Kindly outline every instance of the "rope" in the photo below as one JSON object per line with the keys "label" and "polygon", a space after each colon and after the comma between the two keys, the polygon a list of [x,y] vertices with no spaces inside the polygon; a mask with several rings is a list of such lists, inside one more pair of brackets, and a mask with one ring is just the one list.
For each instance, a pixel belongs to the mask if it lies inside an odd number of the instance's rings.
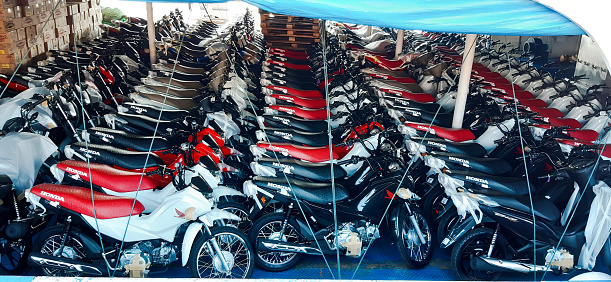
{"label": "rope", "polygon": [[[430,131],[433,124],[438,114],[442,107],[439,107],[434,115],[432,120],[429,124],[428,128],[418,146],[422,146],[423,142]],[[396,190],[400,188],[403,182],[410,171],[411,167],[417,158],[412,158],[409,163],[408,166],[399,183]],[[356,268],[351,278],[353,280],[363,260],[373,241],[374,240],[370,240],[366,249],[358,263]],[[393,195],[390,200],[390,201],[386,207],[378,225],[380,226],[387,214],[396,196],[396,193],[393,193]],[[449,86],[446,95],[450,92],[451,88]],[[456,78],[459,76],[454,77],[454,82],[456,82]],[[466,53],[470,52],[470,48]],[[476,45],[474,44],[472,47]]]}
{"label": "rope", "polygon": [[[148,152],[140,178],[139,182],[138,187],[135,194],[130,213],[130,215],[133,213],[134,208],[137,201],[137,197],[140,190],[143,178],[145,174],[145,168],[149,160],[156,135],[159,125],[164,109],[163,107],[160,107],[159,117],[158,117],[149,147]],[[179,59],[180,51],[183,48],[178,48],[175,61],[173,67],[166,90],[162,104],[166,104],[168,94]],[[122,254],[121,253],[123,249],[127,232],[132,216],[130,216],[128,218],[118,254]],[[117,260],[115,267],[111,276],[115,275],[119,262],[119,260]],[[189,16],[188,20],[190,20],[192,10],[189,10]],[[180,42],[182,46],[185,36],[183,36]]]}
{"label": "rope", "polygon": [[[515,93],[514,78],[510,79],[514,101],[514,105],[516,116],[516,121],[515,125],[518,129],[520,139],[521,149],[525,171],[526,179],[528,188],[528,192],[531,214],[533,221],[533,245],[534,261],[536,261],[536,220],[532,197],[531,187],[529,179],[528,167],[527,164],[524,147],[524,140],[522,134],[522,129],[519,118],[519,114],[517,105],[518,103]],[[510,75],[512,68],[511,65],[511,58],[509,54],[508,50],[506,50],[506,55],[508,60],[509,70]],[[536,276],[537,276],[536,270],[533,274],[534,275],[533,280],[535,281],[537,280]],[[507,45],[507,39],[505,35],[505,45]]]}
{"label": "rope", "polygon": [[[293,190],[290,182],[288,179],[288,177],[284,171],[282,172],[288,185],[291,190],[292,195],[300,210],[304,215],[306,214],[303,209],[297,196]],[[322,253],[322,249],[319,243],[315,238],[315,234],[308,219],[304,216],[305,221],[319,249]],[[325,256],[323,255],[323,259],[329,270],[334,280],[335,276]],[[228,54],[228,59],[232,67],[235,73],[235,65],[233,61]],[[253,109],[255,108],[253,103],[248,95],[246,95],[248,101],[250,105]],[[271,143],[266,132],[264,127],[260,127],[264,133],[266,139]],[[280,163],[280,161],[276,152],[272,151],[276,160],[276,161]],[[204,5],[204,9],[209,18],[210,17],[207,10],[205,3]],[[217,37],[221,37],[216,29]],[[255,110],[254,112],[256,117],[259,117]],[[238,51],[238,55],[240,55]],[[237,48],[236,46],[233,47]]]}

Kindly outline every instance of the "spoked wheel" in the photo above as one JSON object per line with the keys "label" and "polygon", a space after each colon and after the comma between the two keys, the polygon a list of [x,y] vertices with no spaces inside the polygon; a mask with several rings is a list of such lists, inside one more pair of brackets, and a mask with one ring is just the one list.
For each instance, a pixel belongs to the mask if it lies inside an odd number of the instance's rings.
{"label": "spoked wheel", "polygon": [[[254,269],[253,256],[253,250],[244,233],[232,227],[226,226],[213,228],[210,236],[199,236],[196,240],[191,251],[189,258],[189,265],[191,276],[197,278],[204,278],[243,279],[250,278]],[[215,241],[218,246],[218,253],[215,247]]]}
{"label": "spoked wheel", "polygon": [[[300,238],[297,231],[297,224],[294,219],[290,218],[287,223],[285,230],[282,234],[281,231],[285,216],[285,213],[272,213],[262,217],[254,223],[249,235],[250,240],[256,249],[258,246],[258,240],[263,239],[275,240],[292,243],[300,243]],[[260,251],[256,250],[255,260],[258,266],[267,271],[283,271],[292,267],[299,261],[302,255],[301,253],[277,252]]]}
{"label": "spoked wheel", "polygon": [[425,267],[430,261],[432,254],[432,238],[430,230],[426,221],[422,215],[416,212],[412,212],[416,223],[421,231],[424,238],[425,242],[422,242],[418,235],[415,227],[411,219],[407,215],[407,211],[403,210],[399,215],[397,227],[399,236],[397,242],[399,251],[402,257],[409,267],[416,269]]}
{"label": "spoked wheel", "polygon": [[26,273],[29,268],[27,262],[27,260],[32,249],[32,245],[31,238],[22,238],[15,240],[6,238],[7,241],[0,246],[1,263],[0,266],[0,274],[7,275],[22,275]]}
{"label": "spoked wheel", "polygon": [[217,208],[231,213],[237,216],[242,220],[238,221],[225,219],[224,222],[227,225],[233,226],[237,228],[247,235],[252,225],[252,221],[249,218],[249,211],[247,207],[243,204],[237,202],[231,201],[221,201],[217,206]]}
{"label": "spoked wheel", "polygon": [[[56,226],[45,230],[40,233],[37,240],[33,243],[33,251],[40,252],[43,254],[66,258],[74,260],[82,260],[85,258],[84,249],[84,243],[72,231],[67,234],[64,246],[59,254],[64,231],[64,226]],[[42,270],[45,275],[52,276],[71,277],[82,276],[81,272],[68,271],[59,269],[42,267]]]}
{"label": "spoked wheel", "polygon": [[[475,270],[471,268],[471,259],[478,256],[487,255],[494,234],[494,230],[487,228],[479,228],[468,231],[456,244],[453,249],[451,257],[451,262],[458,279],[463,280],[499,280],[503,274],[499,272]],[[510,259],[508,243],[507,239],[503,235],[499,233],[497,237],[491,257],[502,259]]]}

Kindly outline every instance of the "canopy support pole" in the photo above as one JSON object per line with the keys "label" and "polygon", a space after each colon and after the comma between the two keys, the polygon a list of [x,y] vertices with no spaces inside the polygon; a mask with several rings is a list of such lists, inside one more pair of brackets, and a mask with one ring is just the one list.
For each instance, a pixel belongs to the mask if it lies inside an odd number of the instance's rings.
{"label": "canopy support pole", "polygon": [[469,93],[469,85],[474,57],[477,34],[467,34],[465,42],[465,51],[463,54],[463,58],[461,66],[456,100],[453,116],[452,127],[455,128],[462,128],[463,121],[466,104],[467,97]]}
{"label": "canopy support pole", "polygon": [[367,37],[371,36],[371,35],[373,31],[372,30],[372,26],[367,26],[367,30],[366,35]]}
{"label": "canopy support pole", "polygon": [[156,63],[156,57],[157,59],[156,50],[157,52],[155,45],[155,30],[153,14],[153,9],[152,2],[146,2],[147,22],[147,27],[149,46],[149,53],[151,66]]}
{"label": "canopy support pole", "polygon": [[395,54],[395,58],[393,59],[397,60],[403,49],[404,37],[404,30],[399,30],[397,34],[396,45]]}

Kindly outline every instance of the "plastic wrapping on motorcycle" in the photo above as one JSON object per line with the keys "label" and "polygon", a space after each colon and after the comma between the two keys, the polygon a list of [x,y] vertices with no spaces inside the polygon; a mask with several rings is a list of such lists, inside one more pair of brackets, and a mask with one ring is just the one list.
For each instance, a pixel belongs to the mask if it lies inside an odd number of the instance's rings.
{"label": "plastic wrapping on motorcycle", "polygon": [[[46,88],[40,87],[36,87],[24,91],[12,98],[0,99],[0,128],[2,128],[9,119],[16,117],[21,117],[21,108],[25,103],[36,101],[29,99],[36,94],[47,95],[51,94]],[[33,111],[39,113],[35,121],[49,129],[53,128],[57,126],[53,119],[51,110],[47,107],[43,107],[42,105],[37,105]]]}
{"label": "plastic wrapping on motorcycle", "polygon": [[589,270],[593,269],[595,265],[596,259],[607,239],[611,233],[611,205],[608,204],[611,202],[611,188],[604,182],[600,181],[598,184],[592,187],[593,190],[596,195],[592,202],[585,230],[586,243],[584,244],[579,257],[579,265]]}
{"label": "plastic wrapping on motorcycle", "polygon": [[33,185],[39,170],[44,161],[55,152],[57,152],[57,146],[47,137],[36,134],[35,133],[10,133],[0,139],[0,171],[10,177],[18,194],[27,189],[31,188]]}
{"label": "plastic wrapping on motorcycle", "polygon": [[444,189],[445,193],[450,196],[457,210],[458,214],[463,218],[467,217],[467,212],[471,213],[477,225],[482,221],[483,215],[479,207],[478,201],[474,198],[470,197],[468,192],[458,192],[457,189],[464,186],[464,182],[460,180],[455,179],[448,175],[444,173],[439,173],[438,178],[440,183]]}

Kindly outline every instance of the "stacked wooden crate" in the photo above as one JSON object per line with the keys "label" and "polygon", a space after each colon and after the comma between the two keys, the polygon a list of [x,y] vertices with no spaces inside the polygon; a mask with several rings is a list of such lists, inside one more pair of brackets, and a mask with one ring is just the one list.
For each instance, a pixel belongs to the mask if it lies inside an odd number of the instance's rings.
{"label": "stacked wooden crate", "polygon": [[273,47],[300,50],[305,50],[312,44],[310,43],[320,42],[319,24],[319,20],[315,19],[300,17],[286,15],[274,14],[263,10],[259,10],[261,17],[261,26],[263,35],[268,47]]}
{"label": "stacked wooden crate", "polygon": [[99,34],[99,23],[101,23],[101,8],[96,0],[83,0],[83,2],[65,2],[65,0],[0,0],[0,73],[7,74],[12,74],[23,58],[23,66],[45,59],[47,50],[59,49],[67,50],[73,43],[74,38],[80,39],[86,35],[91,37]]}

